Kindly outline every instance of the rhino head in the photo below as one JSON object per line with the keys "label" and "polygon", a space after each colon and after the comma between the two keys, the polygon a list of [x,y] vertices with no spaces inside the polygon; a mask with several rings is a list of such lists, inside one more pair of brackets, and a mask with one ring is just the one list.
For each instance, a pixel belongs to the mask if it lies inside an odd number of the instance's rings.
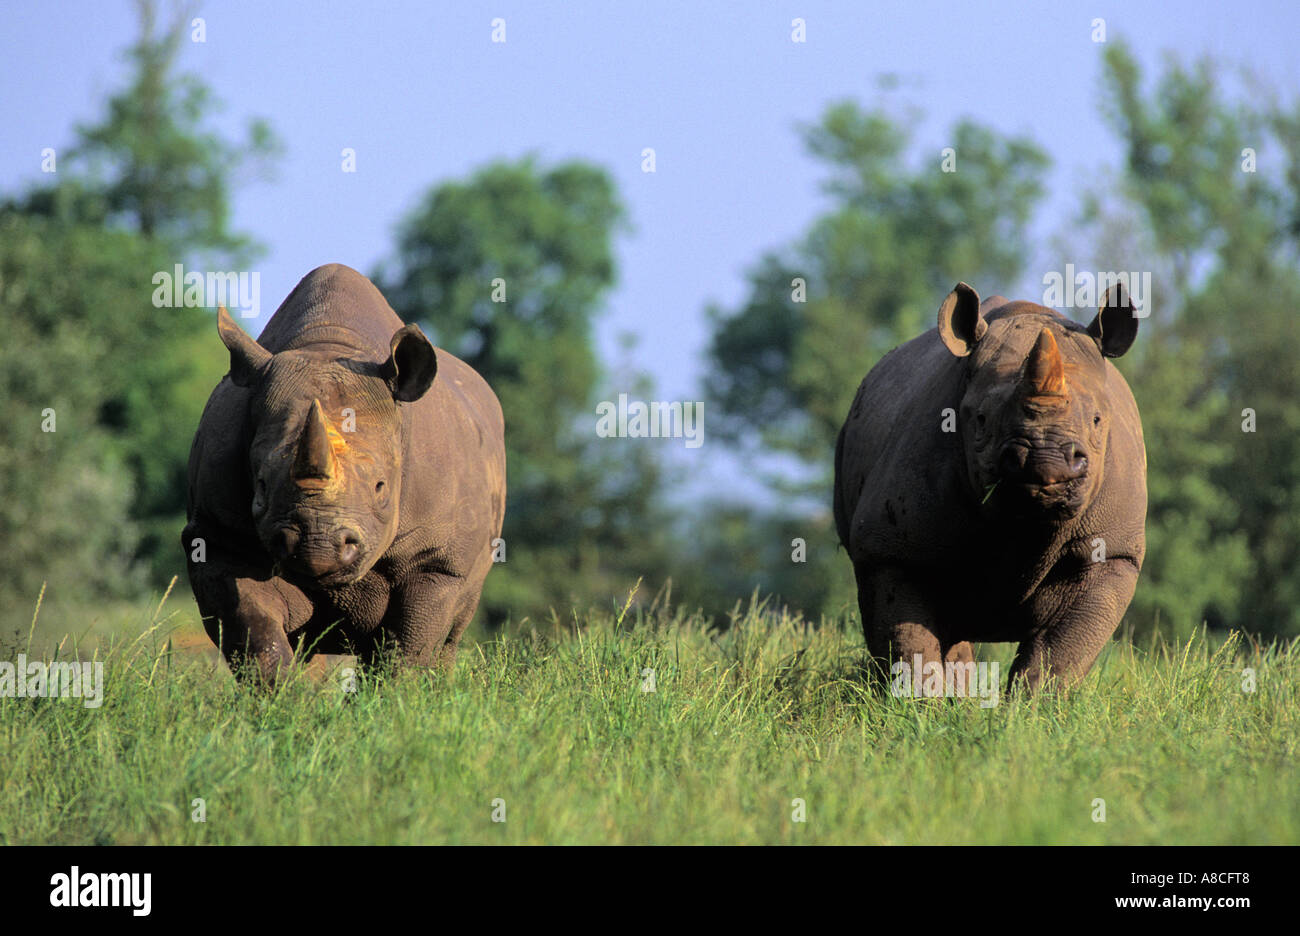
{"label": "rhino head", "polygon": [[231,356],[230,378],[235,385],[250,389],[249,416],[252,435],[248,454],[252,485],[252,517],[259,540],[287,575],[326,587],[338,587],[360,579],[388,549],[397,534],[403,471],[403,423],[400,404],[421,399],[433,382],[438,367],[433,346],[416,325],[405,325],[392,336],[388,360],[378,362],[308,350],[287,350],[273,354],[237,326],[223,308],[218,317],[219,333]]}
{"label": "rhino head", "polygon": [[940,338],[953,355],[967,359],[965,387],[960,407],[959,425],[969,479],[982,508],[1019,517],[1036,517],[1056,521],[1078,515],[1091,504],[1101,487],[1112,420],[1107,358],[1124,355],[1136,337],[1137,320],[1122,284],[1108,289],[1096,318],[1085,328],[1063,318],[1044,307],[1025,302],[985,304],[1000,311],[986,320],[976,290],[960,282],[943,303],[938,314]]}

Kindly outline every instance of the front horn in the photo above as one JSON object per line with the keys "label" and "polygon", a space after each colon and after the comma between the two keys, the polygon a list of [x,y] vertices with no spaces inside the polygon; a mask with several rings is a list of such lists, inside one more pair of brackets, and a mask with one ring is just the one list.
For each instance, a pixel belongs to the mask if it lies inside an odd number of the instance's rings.
{"label": "front horn", "polygon": [[337,463],[330,438],[328,422],[318,399],[314,399],[298,441],[290,477],[302,488],[323,488],[332,482],[337,473]]}

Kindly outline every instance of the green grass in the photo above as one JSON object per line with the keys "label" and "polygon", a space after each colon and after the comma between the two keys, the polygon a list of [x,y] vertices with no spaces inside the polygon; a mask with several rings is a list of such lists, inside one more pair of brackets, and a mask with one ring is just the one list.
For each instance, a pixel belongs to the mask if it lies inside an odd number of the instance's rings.
{"label": "green grass", "polygon": [[[0,843],[1294,843],[1300,841],[1300,790],[1295,765],[1300,734],[1300,648],[1247,649],[1236,639],[1143,650],[1116,641],[1083,685],[1067,695],[1004,699],[993,709],[965,701],[900,700],[874,693],[856,676],[864,653],[854,625],[813,627],[758,607],[743,613],[725,635],[712,634],[689,616],[653,610],[592,614],[578,629],[553,626],[464,646],[453,679],[410,673],[361,680],[355,693],[343,692],[339,669],[305,675],[272,696],[239,687],[209,656],[165,639],[195,629],[191,609],[161,618],[151,609],[132,614],[139,637],[108,642],[95,651],[106,664],[106,701],[96,710],[73,700],[0,699]],[[192,799],[206,800],[206,823],[191,822]],[[1257,692],[1242,692],[1243,668],[1255,668]],[[644,667],[655,670],[656,691],[641,691]],[[793,799],[806,802],[806,822],[792,822]],[[981,648],[1002,661],[1004,677],[1010,646]],[[1106,822],[1093,822],[1094,799],[1105,799]],[[491,821],[496,798],[505,800],[506,822]]]}

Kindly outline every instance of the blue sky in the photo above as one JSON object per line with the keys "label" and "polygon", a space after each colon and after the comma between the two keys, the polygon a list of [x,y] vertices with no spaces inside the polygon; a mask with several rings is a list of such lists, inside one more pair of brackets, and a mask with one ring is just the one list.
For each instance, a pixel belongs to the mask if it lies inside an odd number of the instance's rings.
{"label": "blue sky", "polygon": [[[488,160],[534,152],[547,161],[581,156],[610,170],[629,209],[632,231],[619,241],[620,280],[597,330],[605,358],[619,360],[618,334],[639,337],[630,360],[654,375],[660,399],[697,399],[707,333],[703,309],[711,300],[734,306],[744,296],[744,271],[764,251],[795,239],[820,209],[820,167],[802,151],[796,128],[815,120],[829,101],[847,97],[924,111],[916,136],[922,150],[937,155],[954,120],[971,116],[1003,132],[1032,134],[1054,159],[1051,196],[1037,224],[1045,239],[1061,229],[1075,206],[1073,192],[1120,155],[1099,117],[1101,48],[1091,38],[1093,18],[1105,18],[1109,38],[1127,37],[1150,70],[1167,50],[1250,64],[1284,91],[1300,87],[1300,3],[1255,1],[1227,9],[1213,3],[829,3],[790,0],[778,3],[286,3],[208,2],[201,9],[208,41],[186,46],[181,65],[202,75],[226,106],[218,119],[237,135],[250,115],[266,117],[287,146],[275,179],[237,192],[234,223],[270,247],[261,270],[263,321],[302,275],[321,263],[340,260],[368,273],[391,249],[394,224],[434,182],[464,175]],[[71,143],[73,123],[99,117],[104,96],[121,86],[127,70],[119,53],[135,35],[134,9],[125,1],[11,5],[0,40],[0,191],[39,181],[39,151]],[[982,293],[1026,294],[1026,284],[978,284]],[[735,470],[713,459],[692,469],[725,479]],[[342,148],[357,150],[357,173],[340,172]],[[657,173],[640,171],[642,148],[656,149]],[[806,20],[807,43],[791,43],[791,19]],[[887,72],[900,76],[898,91],[880,92],[876,79]],[[494,17],[506,20],[506,43],[490,42]]]}

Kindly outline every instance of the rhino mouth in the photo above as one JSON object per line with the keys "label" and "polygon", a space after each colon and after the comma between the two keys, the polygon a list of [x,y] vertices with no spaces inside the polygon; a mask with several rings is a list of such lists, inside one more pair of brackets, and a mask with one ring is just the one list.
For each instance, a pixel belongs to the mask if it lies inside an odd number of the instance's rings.
{"label": "rhino mouth", "polygon": [[297,577],[308,580],[319,586],[326,587],[339,587],[351,584],[360,579],[364,573],[365,569],[364,560],[359,558],[352,563],[344,567],[320,574],[313,574],[306,569],[292,568]]}
{"label": "rhino mouth", "polygon": [[1074,513],[1082,504],[1082,490],[1085,478],[1076,478],[1049,482],[1039,482],[1020,480],[1002,480],[997,486],[1005,491],[1003,502],[1016,513],[1026,513],[1031,511],[1061,513]]}
{"label": "rhino mouth", "polygon": [[998,456],[992,493],[1004,508],[1020,513],[1031,511],[1071,512],[1081,507],[1089,471],[1088,453],[1081,445],[1071,440],[1050,442],[1012,437],[1002,444]]}
{"label": "rhino mouth", "polygon": [[359,580],[368,572],[371,565],[368,551],[362,548],[357,550],[354,558],[342,565],[332,565],[322,568],[296,558],[283,560],[284,569],[292,574],[293,578],[322,587],[340,587],[352,584]]}

